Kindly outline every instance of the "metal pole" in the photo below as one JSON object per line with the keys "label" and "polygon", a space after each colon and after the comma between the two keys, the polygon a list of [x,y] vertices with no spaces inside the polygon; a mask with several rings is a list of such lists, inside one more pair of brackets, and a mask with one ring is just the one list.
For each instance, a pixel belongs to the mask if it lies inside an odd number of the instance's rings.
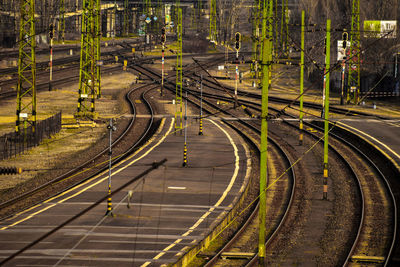
{"label": "metal pole", "polygon": [[52,23],[50,26],[50,59],[49,65],[50,67],[49,87],[49,91],[52,91],[52,81],[53,63],[53,47],[54,29]]}
{"label": "metal pole", "polygon": [[330,70],[330,36],[331,24],[331,20],[328,19],[327,22],[326,50],[325,71],[326,80],[325,91],[325,96],[324,103],[325,101],[324,114],[324,153],[323,174],[323,199],[327,199],[328,185],[328,145],[329,123],[329,92]]}
{"label": "metal pole", "polygon": [[301,49],[300,78],[300,104],[299,125],[300,134],[299,139],[299,145],[303,145],[303,115],[304,117],[303,108],[303,104],[304,84],[304,51],[305,45],[304,47],[305,23],[305,12],[306,11],[302,10],[301,17]]}
{"label": "metal pole", "polygon": [[187,165],[187,90],[186,88],[185,95],[185,108],[184,125],[184,146],[183,161],[183,165],[181,166],[186,167]]}
{"label": "metal pole", "polygon": [[239,70],[238,69],[238,50],[236,50],[236,61],[235,76],[235,95],[234,108],[236,108],[237,98],[237,93],[238,81],[238,77],[239,73],[238,75]]}
{"label": "metal pole", "polygon": [[101,20],[102,22],[101,15],[101,7],[100,0],[96,0],[96,13],[95,17],[96,17],[95,23],[96,27],[96,36],[95,40],[96,52],[96,80],[95,78],[96,84],[96,90],[97,98],[101,98],[102,93],[101,92],[101,64],[99,64],[101,59]]}
{"label": "metal pole", "polygon": [[165,62],[164,56],[165,48],[165,44],[166,43],[162,42],[162,73],[161,86],[161,90],[160,95],[163,96],[164,82],[164,60]]}
{"label": "metal pole", "polygon": [[264,0],[263,7],[262,37],[263,50],[261,66],[262,64],[262,100],[261,123],[261,131],[260,154],[260,195],[259,218],[259,242],[258,246],[259,262],[259,266],[264,266],[266,253],[265,247],[266,235],[266,196],[267,174],[267,168],[268,128],[267,120],[268,112],[268,100],[269,82],[271,58],[271,33],[267,36],[266,32],[267,26],[267,19],[272,19],[272,16],[267,18],[267,7],[268,0]]}
{"label": "metal pole", "polygon": [[113,126],[113,122],[111,118],[109,124],[107,127],[109,130],[109,172],[108,185],[108,189],[107,208],[106,215],[110,215],[113,216],[112,211],[112,207],[111,188],[111,176],[112,158],[112,132],[116,130],[116,128],[117,127]]}
{"label": "metal pole", "polygon": [[[346,66],[346,62],[343,58],[342,62],[341,83],[341,92],[340,105],[343,105],[344,103],[344,91],[345,75]],[[345,53],[346,55],[346,49],[344,49]]]}
{"label": "metal pole", "polygon": [[202,118],[203,115],[202,110],[202,91],[203,83],[202,85],[203,76],[201,73],[200,82],[200,113],[199,130],[199,135],[203,135],[203,131]]}

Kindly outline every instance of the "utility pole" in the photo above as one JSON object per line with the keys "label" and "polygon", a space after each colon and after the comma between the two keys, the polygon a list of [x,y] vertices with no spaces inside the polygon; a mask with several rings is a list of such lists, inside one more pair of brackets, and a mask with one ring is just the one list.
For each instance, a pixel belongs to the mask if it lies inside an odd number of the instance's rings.
{"label": "utility pole", "polygon": [[210,0],[210,23],[209,36],[210,42],[217,42],[217,32],[216,13],[216,0]]}
{"label": "utility pole", "polygon": [[107,128],[109,131],[109,172],[108,185],[108,189],[107,208],[106,215],[113,215],[112,212],[112,207],[111,188],[111,176],[112,158],[112,132],[116,130],[116,128],[113,124],[113,120],[111,118],[109,124],[107,127]]}
{"label": "utility pole", "polygon": [[304,46],[305,40],[304,41],[305,29],[305,12],[306,11],[302,10],[301,17],[301,51],[300,72],[300,104],[299,125],[300,134],[299,139],[299,145],[303,145],[303,115],[304,117],[303,108],[303,104],[304,84],[304,52],[305,44]]}
{"label": "utility pole", "polygon": [[187,120],[187,96],[188,98],[187,92],[187,88],[185,91],[185,108],[184,125],[184,147],[183,158],[183,162],[182,166],[185,167],[186,167],[188,162],[187,159],[187,129],[188,125]]}
{"label": "utility pole", "polygon": [[287,45],[288,39],[288,19],[289,21],[288,12],[288,0],[282,0],[281,3],[282,8],[281,19],[281,45],[282,51],[284,56],[288,56],[288,43]]}
{"label": "utility pole", "polygon": [[161,59],[162,65],[162,71],[161,86],[160,95],[163,96],[164,84],[164,60],[165,62],[164,55],[165,49],[166,35],[166,31],[164,26],[161,30],[161,34],[162,52],[162,61]]}
{"label": "utility pole", "polygon": [[200,28],[201,30],[201,23],[202,7],[202,0],[198,0],[197,9],[198,7],[197,22],[197,32]]}
{"label": "utility pole", "polygon": [[344,103],[344,87],[345,81],[346,63],[346,57],[347,53],[346,52],[347,46],[348,34],[347,32],[343,32],[342,37],[344,56],[342,60],[341,85],[341,90],[340,105],[343,105]]}
{"label": "utility pole", "polygon": [[262,38],[263,49],[262,56],[262,100],[261,123],[260,161],[260,192],[259,221],[259,243],[258,248],[259,262],[259,266],[265,266],[266,248],[265,250],[266,234],[266,198],[267,172],[268,134],[268,126],[267,122],[268,110],[268,94],[270,83],[270,79],[269,81],[272,58],[272,27],[269,27],[268,35],[266,34],[267,28],[267,21],[269,24],[273,23],[273,0],[264,0],[263,5]]}
{"label": "utility pole", "polygon": [[[146,19],[150,19],[147,24],[146,27],[146,34],[149,35],[150,35],[151,27],[151,17],[152,13],[151,0],[145,0],[146,15]],[[151,52],[151,49],[150,50]]]}
{"label": "utility pole", "polygon": [[328,19],[326,29],[327,33],[326,34],[326,51],[324,81],[325,79],[324,110],[324,147],[323,170],[323,199],[327,200],[328,188],[328,149],[329,143],[328,145],[329,129],[329,98],[330,76],[330,50],[331,20]]}
{"label": "utility pole", "polygon": [[116,36],[117,31],[116,30],[116,25],[117,9],[117,5],[116,0],[114,2],[114,6],[112,16],[112,26],[113,26],[112,28],[113,34],[112,38],[114,39]]}
{"label": "utility pole", "polygon": [[95,21],[96,37],[96,43],[95,41],[96,49],[96,60],[95,69],[96,67],[95,89],[97,96],[97,98],[101,98],[101,46],[101,34],[102,36],[101,29],[101,9],[100,0],[96,0],[96,17]]}
{"label": "utility pole", "polygon": [[36,60],[35,51],[36,47],[35,18],[35,0],[20,0],[20,20],[19,45],[18,70],[17,93],[16,125],[15,131],[19,133],[22,123],[25,131],[27,127],[27,123],[31,124],[33,131],[35,131],[36,123]]}
{"label": "utility pole", "polygon": [[96,80],[96,52],[95,48],[96,44],[95,13],[94,0],[83,0],[82,15],[82,26],[81,43],[80,64],[79,87],[79,94],[77,112],[77,116],[81,116],[94,115],[95,109],[95,102],[96,92],[95,88]]}
{"label": "utility pole", "polygon": [[179,130],[181,131],[183,127],[182,124],[182,87],[183,83],[182,62],[182,10],[178,4],[177,10],[178,19],[176,24],[177,34],[177,47],[176,76],[176,83],[175,106],[175,134]]}
{"label": "utility pole", "polygon": [[360,0],[352,0],[352,18],[351,22],[350,43],[350,50],[348,64],[349,65],[348,76],[347,100],[348,104],[352,99],[354,104],[358,103],[359,94],[360,90],[360,66],[361,50],[360,27]]}
{"label": "utility pole", "polygon": [[62,40],[62,44],[66,43],[65,42],[65,7],[64,0],[60,0],[60,11],[59,26],[60,30],[59,31],[59,36],[58,38]]}
{"label": "utility pole", "polygon": [[128,4],[128,0],[124,0],[124,21],[123,28],[124,36],[126,36],[126,38],[129,34],[129,20],[128,9],[129,5]]}
{"label": "utility pole", "polygon": [[52,23],[50,26],[49,36],[50,38],[50,52],[49,69],[49,73],[50,71],[49,78],[49,91],[52,91],[52,81],[53,63],[53,47],[54,31],[54,27]]}
{"label": "utility pole", "polygon": [[234,108],[236,108],[237,98],[237,92],[239,73],[238,65],[239,59],[239,53],[241,41],[241,34],[238,32],[236,32],[235,35],[235,48],[236,52],[235,73],[235,90],[234,94],[235,94]]}
{"label": "utility pole", "polygon": [[260,38],[259,33],[260,29],[259,28],[260,24],[261,0],[255,0],[253,11],[253,28],[252,49],[252,68],[254,72],[255,78],[256,79],[258,79],[258,62],[259,58],[258,57],[258,53],[260,42]]}
{"label": "utility pole", "polygon": [[203,99],[202,95],[203,81],[203,74],[201,74],[200,77],[200,112],[199,127],[199,131],[198,135],[203,135],[203,125],[202,121],[203,113],[202,107]]}

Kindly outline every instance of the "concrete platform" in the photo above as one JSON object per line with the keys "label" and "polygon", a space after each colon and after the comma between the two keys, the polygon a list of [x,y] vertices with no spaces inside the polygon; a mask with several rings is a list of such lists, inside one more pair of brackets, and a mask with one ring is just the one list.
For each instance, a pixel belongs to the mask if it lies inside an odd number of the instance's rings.
{"label": "concrete platform", "polygon": [[[223,213],[228,211],[241,192],[248,176],[247,149],[238,135],[219,121],[203,120],[204,136],[198,136],[198,124],[193,118],[189,118],[187,145],[188,149],[188,167],[182,167],[184,135],[174,134],[174,118],[166,118],[153,138],[140,150],[112,169],[112,190],[117,188],[148,168],[153,162],[168,158],[166,164],[126,188],[112,198],[113,216],[105,216],[107,202],[100,205],[10,262],[11,266],[20,265],[30,266],[41,265],[110,266],[157,266],[173,262],[191,246],[200,241],[218,221]],[[76,214],[107,194],[108,172],[101,175],[14,217],[0,223],[0,260],[5,258]],[[130,208],[127,207],[128,191],[131,191]]]}

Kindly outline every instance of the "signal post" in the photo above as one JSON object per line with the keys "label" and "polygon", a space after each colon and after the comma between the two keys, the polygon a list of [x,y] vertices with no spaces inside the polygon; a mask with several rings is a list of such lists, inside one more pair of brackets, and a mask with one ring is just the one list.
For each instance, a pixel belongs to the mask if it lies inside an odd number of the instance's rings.
{"label": "signal post", "polygon": [[161,59],[162,65],[162,71],[161,86],[160,95],[163,96],[164,82],[164,57],[165,47],[166,37],[165,28],[164,26],[161,30],[162,34],[161,36],[162,50],[162,61]]}
{"label": "signal post", "polygon": [[235,95],[234,108],[236,108],[237,100],[237,92],[239,73],[238,64],[239,58],[239,54],[241,39],[241,34],[238,32],[236,32],[235,35],[235,43],[236,57],[235,64],[236,62],[235,75]]}

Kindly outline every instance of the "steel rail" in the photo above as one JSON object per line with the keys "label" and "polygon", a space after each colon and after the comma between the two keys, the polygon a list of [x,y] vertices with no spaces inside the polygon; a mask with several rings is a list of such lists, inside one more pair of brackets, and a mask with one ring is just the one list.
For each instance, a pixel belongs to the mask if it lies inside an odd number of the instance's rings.
{"label": "steel rail", "polygon": [[[294,169],[290,167],[289,175],[292,179],[292,186],[290,195],[287,206],[280,222],[270,236],[267,241],[268,245],[274,239],[284,223],[286,222],[290,208],[293,202],[295,186],[295,176]],[[226,244],[218,253],[205,264],[205,266],[212,266],[221,254],[234,243],[242,231],[244,231],[250,221],[251,220],[246,220],[246,223],[240,228],[231,241]],[[291,162],[287,155],[274,139],[268,136],[268,140],[272,143],[274,143],[276,147],[284,157],[286,162],[286,165],[291,166]],[[260,134],[260,130],[254,126],[243,120],[239,119],[238,120],[240,123],[251,129],[258,134]],[[208,101],[203,99],[203,103],[208,105],[215,109],[220,111],[220,108],[214,104]],[[234,125],[230,123],[225,120],[223,120],[225,123],[234,129],[240,134],[243,135],[243,132],[237,129]],[[257,212],[258,206],[258,200],[256,206],[251,213],[250,218],[254,218]],[[164,87],[174,93],[174,88],[168,86]],[[198,106],[198,104],[190,99],[187,100]],[[222,111],[224,113],[228,115],[233,115],[227,111]],[[212,112],[206,108],[205,111],[212,115]],[[186,87],[185,90],[189,91]],[[191,94],[195,96],[195,94]]]}
{"label": "steel rail", "polygon": [[[0,204],[0,210],[10,206],[31,196],[53,185],[70,177],[84,168],[90,164],[95,160],[108,153],[109,148],[105,148],[99,153],[90,159],[85,162],[81,164],[77,167],[65,173],[38,187],[24,193],[14,198]],[[112,146],[115,147],[126,135],[133,127],[136,120],[136,110],[135,106],[133,102],[130,98],[130,95],[136,90],[142,89],[148,86],[150,86],[147,84],[136,88],[134,88],[126,94],[126,100],[130,103],[130,107],[132,112],[129,123],[121,135],[117,139],[113,141]],[[144,134],[139,140],[124,153],[124,156],[131,152],[136,148],[149,132],[152,125],[154,121],[154,115],[152,107],[142,93],[142,97],[148,107],[149,107],[151,115],[151,119]],[[67,187],[63,191],[67,190],[83,182],[100,173],[108,167],[106,166],[96,171],[96,173]],[[124,158],[123,157],[119,157],[113,160],[113,165]],[[155,86],[145,91],[147,92],[158,87]],[[0,221],[10,217],[8,216],[0,219]],[[36,203],[30,205],[32,206],[38,203]]]}
{"label": "steel rail", "polygon": [[[388,193],[393,207],[393,228],[392,241],[390,245],[389,249],[385,258],[384,266],[388,265],[393,252],[394,247],[396,242],[397,228],[397,204],[395,196],[388,180],[386,176],[382,173],[381,169],[377,166],[373,160],[364,153],[356,146],[345,139],[330,131],[330,135],[349,147],[354,151],[367,162],[368,165],[373,167],[373,168],[383,182]],[[352,255],[357,245],[365,223],[365,197],[362,188],[361,183],[355,172],[350,165],[338,151],[329,144],[331,150],[335,152],[335,153],[353,173],[358,185],[358,189],[360,193],[362,205],[361,210],[361,216],[360,223],[358,228],[357,235],[351,249],[345,260],[344,265],[348,265]],[[309,122],[304,122],[304,124],[319,130],[319,131],[323,132],[323,129],[317,125]],[[281,120],[287,124],[296,129],[298,129],[298,126],[291,123],[284,119]],[[257,108],[253,106],[260,105],[247,101],[246,104],[252,105],[254,109],[261,111],[259,107]],[[313,136],[313,134],[307,131],[304,131],[309,135]],[[289,114],[285,115],[295,118],[296,117]],[[276,108],[275,111],[280,112]],[[319,139],[318,136],[314,138]]]}

